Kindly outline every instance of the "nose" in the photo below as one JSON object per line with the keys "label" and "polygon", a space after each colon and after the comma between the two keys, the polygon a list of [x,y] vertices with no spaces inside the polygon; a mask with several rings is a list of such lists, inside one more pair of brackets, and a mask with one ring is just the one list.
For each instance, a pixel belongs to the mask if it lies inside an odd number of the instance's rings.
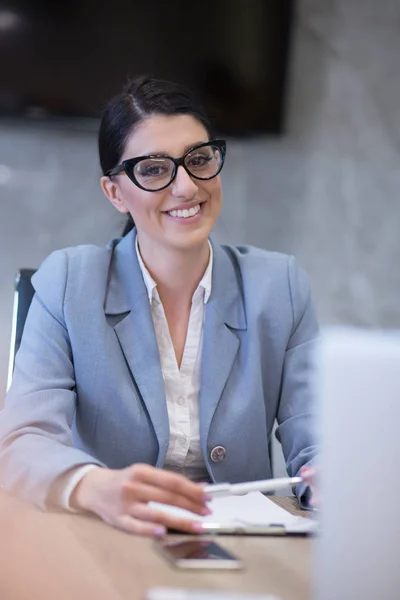
{"label": "nose", "polygon": [[194,181],[189,175],[186,171],[183,166],[179,166],[177,170],[176,176],[171,186],[171,190],[173,195],[177,197],[182,197],[191,199],[198,192],[198,187]]}

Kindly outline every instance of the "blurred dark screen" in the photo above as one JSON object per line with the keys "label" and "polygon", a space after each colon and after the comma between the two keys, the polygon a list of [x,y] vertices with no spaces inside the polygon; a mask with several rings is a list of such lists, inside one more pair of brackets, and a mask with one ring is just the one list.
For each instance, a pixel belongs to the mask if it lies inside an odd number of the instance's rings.
{"label": "blurred dark screen", "polygon": [[145,1],[123,0],[70,0],[63,2],[52,0],[19,0],[4,2],[0,1],[0,115],[98,117],[106,101],[119,90],[129,77],[146,74],[169,79],[186,84],[198,94],[219,133],[237,135],[268,132],[281,133],[284,124],[286,75],[294,0],[221,0],[194,2],[183,0]]}

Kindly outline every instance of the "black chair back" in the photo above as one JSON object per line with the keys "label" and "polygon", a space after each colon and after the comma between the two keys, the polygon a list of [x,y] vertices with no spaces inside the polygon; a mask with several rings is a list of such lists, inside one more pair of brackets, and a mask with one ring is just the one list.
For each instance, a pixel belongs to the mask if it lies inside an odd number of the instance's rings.
{"label": "black chair back", "polygon": [[31,302],[35,292],[31,282],[31,279],[36,270],[32,269],[22,269],[17,272],[15,283],[15,287],[13,312],[10,349],[7,388],[8,389],[11,383],[15,360],[15,356],[20,346],[25,323]]}

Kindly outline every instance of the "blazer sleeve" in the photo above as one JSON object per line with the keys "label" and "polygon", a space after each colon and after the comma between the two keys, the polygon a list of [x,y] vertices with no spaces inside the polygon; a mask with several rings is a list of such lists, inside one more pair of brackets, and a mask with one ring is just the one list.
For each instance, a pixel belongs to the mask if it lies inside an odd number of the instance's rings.
{"label": "blazer sleeve", "polygon": [[[297,476],[302,466],[310,466],[314,463],[317,452],[315,440],[315,410],[312,385],[312,379],[313,375],[311,365],[313,348],[318,336],[318,327],[315,312],[311,298],[309,280],[305,273],[298,265],[294,257],[290,257],[288,264],[288,276],[292,307],[292,316],[293,320],[292,329],[285,353],[279,406],[277,416],[278,426],[276,432],[277,439],[281,442],[289,476]],[[309,490],[304,483],[296,487],[296,493],[300,503],[303,507],[307,507],[309,496]]]}
{"label": "blazer sleeve", "polygon": [[16,357],[15,368],[12,383],[5,400],[5,407],[0,413],[0,483],[5,490],[43,508],[51,508],[57,506],[58,484],[63,475],[69,475],[75,468],[89,463],[105,466],[91,456],[73,446],[72,427],[76,406],[75,376],[70,341],[64,319],[63,308],[68,271],[68,257],[66,251],[57,251],[46,259],[32,281],[35,288],[35,293],[26,321],[21,345]]}

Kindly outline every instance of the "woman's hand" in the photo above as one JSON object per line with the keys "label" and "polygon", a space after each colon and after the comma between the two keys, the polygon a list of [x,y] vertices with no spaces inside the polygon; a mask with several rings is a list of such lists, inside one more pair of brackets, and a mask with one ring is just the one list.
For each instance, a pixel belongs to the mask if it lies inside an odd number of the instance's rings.
{"label": "woman's hand", "polygon": [[300,470],[300,474],[304,481],[309,487],[311,491],[311,497],[309,503],[311,507],[315,508],[319,506],[319,499],[318,494],[316,491],[316,481],[318,474],[318,469],[314,467],[302,467]]}
{"label": "woman's hand", "polygon": [[211,513],[205,503],[212,499],[205,494],[201,485],[192,482],[183,476],[144,464],[136,464],[125,469],[114,470],[97,467],[89,471],[78,484],[71,497],[71,507],[92,512],[110,525],[131,533],[147,536],[164,536],[168,527],[186,532],[202,532],[201,522],[170,516],[148,506],[148,502],[153,501],[167,504],[182,508],[203,516]]}

